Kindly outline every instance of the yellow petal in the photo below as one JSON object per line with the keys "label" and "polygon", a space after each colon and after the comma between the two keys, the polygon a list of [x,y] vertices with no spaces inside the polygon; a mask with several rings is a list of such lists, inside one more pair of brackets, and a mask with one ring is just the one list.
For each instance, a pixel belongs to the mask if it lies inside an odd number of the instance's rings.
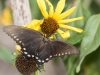
{"label": "yellow petal", "polygon": [[41,20],[32,20],[28,25],[27,23],[28,26],[33,27],[34,25],[38,25],[43,21]]}
{"label": "yellow petal", "polygon": [[42,22],[42,20],[32,20],[29,24],[23,25],[21,26],[28,28],[35,30],[40,30],[40,25]]}
{"label": "yellow petal", "polygon": [[49,37],[51,38],[52,39],[53,39],[53,35]]}
{"label": "yellow petal", "polygon": [[57,16],[58,17],[60,13],[61,13],[64,8],[65,4],[65,0],[60,0],[57,5],[56,10],[55,8],[55,13],[54,13],[53,17],[55,20]]}
{"label": "yellow petal", "polygon": [[42,15],[46,18],[48,17],[48,12],[46,10],[46,6],[44,0],[37,0],[38,5],[41,11]]}
{"label": "yellow petal", "polygon": [[70,30],[66,30],[65,33],[68,37],[67,38],[71,37],[70,36]]}
{"label": "yellow petal", "polygon": [[16,45],[15,47],[18,52],[22,52],[21,49],[20,45]]}
{"label": "yellow petal", "polygon": [[72,22],[77,20],[81,20],[85,17],[82,16],[81,17],[69,19],[63,20],[58,21],[58,23],[61,23],[59,24],[63,23],[67,23]]}
{"label": "yellow petal", "polygon": [[74,27],[66,25],[60,24],[59,26],[62,28],[64,28],[75,31],[80,33],[84,31],[83,30],[79,28]]}
{"label": "yellow petal", "polygon": [[38,31],[41,30],[40,25],[37,25],[37,28],[34,24],[34,30]]}
{"label": "yellow petal", "polygon": [[49,17],[52,17],[54,12],[53,7],[53,5],[48,1],[50,0],[46,0],[47,4],[48,2],[49,10]]}
{"label": "yellow petal", "polygon": [[57,17],[57,20],[60,20],[70,15],[71,13],[72,15],[72,13],[75,9],[77,7],[73,7],[68,10],[64,12]]}
{"label": "yellow petal", "polygon": [[58,29],[57,31],[62,37],[63,38],[69,38],[70,37],[70,33],[68,29],[66,32],[61,31],[63,30]]}

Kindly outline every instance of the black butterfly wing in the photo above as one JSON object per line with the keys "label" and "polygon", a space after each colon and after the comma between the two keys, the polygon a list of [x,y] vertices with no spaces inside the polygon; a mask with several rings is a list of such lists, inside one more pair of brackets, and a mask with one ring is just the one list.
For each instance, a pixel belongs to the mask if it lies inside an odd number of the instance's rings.
{"label": "black butterfly wing", "polygon": [[2,29],[11,37],[15,40],[17,44],[21,46],[21,49],[24,55],[28,57],[35,57],[35,62],[39,65],[40,65],[48,61],[54,57],[57,57],[62,56],[68,54],[68,55],[75,54],[79,54],[79,50],[75,47],[70,44],[60,41],[56,40],[50,40],[44,41],[45,38],[42,36],[42,34],[34,30],[33,30],[19,26],[11,25],[12,26],[7,26]]}
{"label": "black butterfly wing", "polygon": [[62,56],[67,54],[68,55],[73,55],[80,54],[80,51],[74,46],[66,42],[61,41],[57,40],[53,40],[55,41],[52,41],[52,45],[53,43],[55,50],[58,52],[53,54],[56,54],[53,56]]}
{"label": "black butterfly wing", "polygon": [[58,57],[66,55],[74,55],[75,53],[75,55],[80,53],[80,51],[74,46],[68,43],[62,41],[56,40],[52,40],[50,41],[49,41],[43,46],[41,50],[38,51],[40,51],[37,57],[36,58],[36,62],[39,64],[44,64],[42,63],[47,62],[54,57]]}
{"label": "black butterfly wing", "polygon": [[43,45],[40,43],[43,43],[42,39],[43,41],[43,37],[42,34],[34,30],[19,26],[11,25],[9,26],[7,26],[3,28],[4,32],[5,32],[12,38],[14,39],[12,40],[15,40],[17,44],[21,46],[21,49],[23,53],[29,57],[34,57],[35,54],[36,56],[37,50],[39,50],[39,48]]}

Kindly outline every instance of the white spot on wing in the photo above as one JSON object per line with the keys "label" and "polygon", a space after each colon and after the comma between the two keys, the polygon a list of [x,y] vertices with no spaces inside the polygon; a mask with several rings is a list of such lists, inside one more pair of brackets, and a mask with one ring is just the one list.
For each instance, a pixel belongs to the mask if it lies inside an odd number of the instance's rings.
{"label": "white spot on wing", "polygon": [[44,62],[44,60],[41,61]]}
{"label": "white spot on wing", "polygon": [[54,55],[57,56],[57,55],[58,54]]}
{"label": "white spot on wing", "polygon": [[34,57],[34,55],[31,56]]}
{"label": "white spot on wing", "polygon": [[60,57],[60,54],[59,55]]}
{"label": "white spot on wing", "polygon": [[70,52],[67,53],[70,54]]}
{"label": "white spot on wing", "polygon": [[13,36],[15,34],[10,34]]}
{"label": "white spot on wing", "polygon": [[38,57],[35,58],[38,59]]}
{"label": "white spot on wing", "polygon": [[16,36],[13,37],[16,38]]}
{"label": "white spot on wing", "polygon": [[52,55],[50,55],[50,57],[51,59]]}
{"label": "white spot on wing", "polygon": [[46,60],[49,60],[49,58],[46,58]]}
{"label": "white spot on wing", "polygon": [[22,41],[19,41],[20,44]]}
{"label": "white spot on wing", "polygon": [[64,54],[69,54],[67,52]]}
{"label": "white spot on wing", "polygon": [[24,46],[24,43],[21,44]]}
{"label": "white spot on wing", "polygon": [[31,57],[29,54],[26,56]]}
{"label": "white spot on wing", "polygon": [[61,54],[64,55],[64,53]]}
{"label": "white spot on wing", "polygon": [[38,62],[41,62],[41,60],[38,60]]}
{"label": "white spot on wing", "polygon": [[18,41],[20,39],[15,39]]}
{"label": "white spot on wing", "polygon": [[26,48],[23,48],[23,50],[26,50]]}
{"label": "white spot on wing", "polygon": [[27,54],[27,52],[24,52],[24,54]]}

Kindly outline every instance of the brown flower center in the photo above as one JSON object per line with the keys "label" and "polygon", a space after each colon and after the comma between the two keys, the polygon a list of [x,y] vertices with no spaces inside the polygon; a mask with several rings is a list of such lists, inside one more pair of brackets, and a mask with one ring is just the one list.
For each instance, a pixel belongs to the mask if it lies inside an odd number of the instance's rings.
{"label": "brown flower center", "polygon": [[56,20],[52,18],[48,17],[50,18],[44,19],[44,20],[42,24],[40,25],[42,32],[48,36],[49,34],[49,36],[55,33],[56,31],[59,27],[59,26]]}
{"label": "brown flower center", "polygon": [[16,59],[15,63],[16,67],[21,74],[26,75],[30,75],[36,71],[37,70],[37,66],[33,59],[31,58],[29,59],[24,57],[23,54],[21,54],[17,56]]}

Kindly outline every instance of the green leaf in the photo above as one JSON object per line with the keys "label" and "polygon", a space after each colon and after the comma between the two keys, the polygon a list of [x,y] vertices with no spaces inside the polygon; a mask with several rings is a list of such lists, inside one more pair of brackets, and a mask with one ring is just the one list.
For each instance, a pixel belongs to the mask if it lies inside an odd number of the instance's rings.
{"label": "green leaf", "polygon": [[73,14],[69,17],[74,18],[82,16],[85,18],[82,20],[80,20],[70,23],[71,25],[76,27],[83,28],[84,28],[84,25],[87,20],[90,16],[90,12],[85,8],[84,7],[82,4],[82,1],[81,0],[77,0],[75,5],[76,7],[75,12],[74,10]]}
{"label": "green leaf", "polygon": [[100,43],[100,14],[96,15],[95,15],[89,18],[88,22],[87,22],[85,27],[85,31],[89,32],[88,33],[83,39],[81,45],[81,52],[79,65],[77,67],[76,71],[79,72],[80,71],[80,67],[83,60],[86,56],[87,55],[94,51],[99,47]]}
{"label": "green leaf", "polygon": [[83,5],[86,5],[83,7],[89,8],[91,4],[91,2],[94,0],[82,0]]}
{"label": "green leaf", "polygon": [[66,65],[67,73],[69,75],[75,75],[75,70],[77,66],[78,62],[77,64],[78,58],[79,55],[76,56],[74,55],[70,56],[68,56],[70,57],[65,60],[67,61],[64,61],[65,67]]}
{"label": "green leaf", "polygon": [[68,43],[73,44],[73,45],[78,43],[82,40],[86,33],[87,32],[82,32],[84,33],[78,33],[72,36],[66,40]]}
{"label": "green leaf", "polygon": [[[100,75],[100,45],[98,49],[95,50],[97,51],[95,51],[90,54],[86,56],[82,64],[82,68],[85,73],[85,75]],[[92,59],[91,60],[91,58],[92,58]]]}
{"label": "green leaf", "polygon": [[37,19],[41,19],[43,17],[37,3],[36,0],[29,0],[31,11],[33,20],[34,18]]}
{"label": "green leaf", "polygon": [[14,58],[14,57],[11,52],[7,49],[2,47],[0,47],[0,59],[1,59],[10,63],[11,63]]}
{"label": "green leaf", "polygon": [[40,72],[44,72],[44,65],[42,65],[38,67],[40,71]]}
{"label": "green leaf", "polygon": [[37,70],[34,74],[33,72],[33,75],[38,75],[39,72]]}
{"label": "green leaf", "polygon": [[[70,17],[70,18],[74,18],[82,16],[84,16],[84,19],[79,21],[76,21],[74,22],[68,24],[71,25],[75,27],[82,28],[83,29],[85,25],[85,24],[90,16],[90,12],[85,8],[84,7],[82,4],[82,1],[80,0],[76,0],[76,6],[75,4],[76,8],[75,11],[73,13]],[[75,57],[76,56],[71,56],[68,58],[66,58],[66,62],[63,63],[66,65],[68,75],[75,75],[75,71],[78,64],[79,66],[79,60],[80,62],[79,56]],[[87,33],[87,32],[83,30],[85,33],[78,34],[78,32],[75,36],[75,34],[72,34],[70,38],[68,40],[69,43],[74,44],[78,43],[79,42],[83,39],[84,35],[88,34]],[[77,38],[76,39],[76,37],[77,37]],[[79,46],[79,45],[78,44],[78,46]]]}

